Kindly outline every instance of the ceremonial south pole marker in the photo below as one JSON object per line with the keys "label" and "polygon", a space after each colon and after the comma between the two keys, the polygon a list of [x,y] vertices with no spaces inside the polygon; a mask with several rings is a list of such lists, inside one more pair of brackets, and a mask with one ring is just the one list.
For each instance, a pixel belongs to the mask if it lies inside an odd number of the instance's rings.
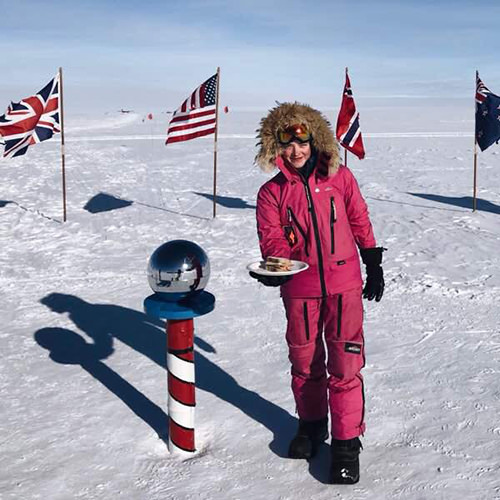
{"label": "ceremonial south pole marker", "polygon": [[147,315],[166,320],[168,387],[168,402],[169,430],[168,449],[173,454],[190,457],[196,452],[194,419],[195,401],[194,332],[193,318],[206,314],[214,309],[215,297],[204,290],[210,276],[210,266],[208,257],[201,247],[194,243],[186,240],[173,240],[158,247],[151,256],[148,265],[148,282],[155,293],[144,300],[144,309]]}

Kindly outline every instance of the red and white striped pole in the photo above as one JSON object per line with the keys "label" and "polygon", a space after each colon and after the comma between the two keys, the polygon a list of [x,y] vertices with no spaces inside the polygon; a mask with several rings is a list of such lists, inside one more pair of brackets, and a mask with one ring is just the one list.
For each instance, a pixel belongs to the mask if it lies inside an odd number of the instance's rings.
{"label": "red and white striped pole", "polygon": [[207,314],[215,308],[215,297],[204,289],[210,276],[210,265],[208,257],[202,248],[189,240],[173,240],[163,244],[154,251],[148,262],[148,281],[154,293],[144,300],[144,309],[147,314],[158,319],[166,320],[168,386],[168,424],[169,432],[168,447],[170,452],[175,455],[191,457],[196,453],[194,432],[195,382],[193,318]]}
{"label": "red and white striped pole", "polygon": [[169,319],[166,324],[167,342],[168,395],[169,435],[169,452],[179,455],[191,455],[195,453],[194,419],[195,401],[195,384],[193,319],[183,319],[179,320]]}

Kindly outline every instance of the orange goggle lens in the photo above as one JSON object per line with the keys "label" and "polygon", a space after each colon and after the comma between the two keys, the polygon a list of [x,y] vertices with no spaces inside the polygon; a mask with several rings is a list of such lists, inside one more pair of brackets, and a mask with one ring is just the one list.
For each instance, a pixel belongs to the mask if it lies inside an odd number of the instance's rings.
{"label": "orange goggle lens", "polygon": [[293,125],[278,132],[278,140],[281,145],[286,145],[290,144],[293,140],[297,140],[300,143],[305,143],[311,140],[311,135],[307,128],[303,125]]}

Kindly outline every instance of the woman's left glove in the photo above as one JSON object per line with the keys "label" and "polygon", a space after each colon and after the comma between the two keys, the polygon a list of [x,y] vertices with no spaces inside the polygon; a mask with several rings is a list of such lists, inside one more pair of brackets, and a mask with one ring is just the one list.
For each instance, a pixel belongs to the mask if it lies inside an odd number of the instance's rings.
{"label": "woman's left glove", "polygon": [[258,274],[252,271],[249,271],[250,276],[266,286],[275,287],[280,286],[287,282],[292,277],[288,275],[286,276],[271,276]]}
{"label": "woman's left glove", "polygon": [[360,249],[361,258],[366,267],[366,276],[367,274],[365,285],[363,289],[363,298],[366,298],[370,301],[375,298],[376,302],[380,301],[383,295],[385,284],[383,274],[383,270],[381,266],[382,260],[382,254],[385,248],[381,247],[374,247],[376,248]]}

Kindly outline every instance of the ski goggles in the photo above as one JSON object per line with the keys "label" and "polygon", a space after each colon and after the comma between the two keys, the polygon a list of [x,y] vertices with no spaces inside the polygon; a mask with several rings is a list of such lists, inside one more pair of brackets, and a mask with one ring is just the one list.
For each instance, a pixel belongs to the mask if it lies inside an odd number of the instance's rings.
{"label": "ski goggles", "polygon": [[295,140],[302,144],[309,142],[312,138],[311,134],[305,125],[301,124],[295,124],[290,126],[289,126],[282,130],[278,131],[277,138],[280,145],[284,146],[288,145]]}

